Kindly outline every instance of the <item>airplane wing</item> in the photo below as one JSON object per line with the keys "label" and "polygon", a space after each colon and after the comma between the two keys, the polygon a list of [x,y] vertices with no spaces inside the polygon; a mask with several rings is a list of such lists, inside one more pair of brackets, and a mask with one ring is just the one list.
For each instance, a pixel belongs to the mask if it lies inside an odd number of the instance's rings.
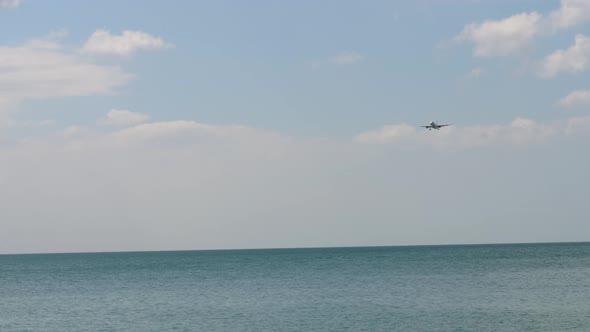
{"label": "airplane wing", "polygon": [[449,126],[453,124],[440,124],[442,125],[437,125],[440,127]]}
{"label": "airplane wing", "polygon": [[419,126],[421,127],[428,128],[432,127],[429,125],[425,125],[427,126]]}

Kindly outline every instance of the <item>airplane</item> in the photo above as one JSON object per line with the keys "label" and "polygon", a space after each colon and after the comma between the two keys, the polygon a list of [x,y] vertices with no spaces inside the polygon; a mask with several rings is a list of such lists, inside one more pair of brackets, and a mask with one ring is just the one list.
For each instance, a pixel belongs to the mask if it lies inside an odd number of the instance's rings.
{"label": "airplane", "polygon": [[428,125],[424,126],[419,126],[421,127],[428,128],[429,130],[433,129],[440,130],[441,127],[448,126],[452,124],[437,124],[436,121],[431,121]]}

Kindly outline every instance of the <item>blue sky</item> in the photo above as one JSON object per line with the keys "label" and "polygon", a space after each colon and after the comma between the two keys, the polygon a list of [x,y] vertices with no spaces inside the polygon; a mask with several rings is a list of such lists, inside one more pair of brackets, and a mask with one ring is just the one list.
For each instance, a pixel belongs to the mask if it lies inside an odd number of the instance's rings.
{"label": "blue sky", "polygon": [[[10,208],[0,213],[4,230],[0,252],[135,250],[348,245],[365,245],[588,240],[582,199],[587,196],[589,158],[586,152],[590,130],[590,79],[590,0],[534,1],[298,1],[175,1],[68,1],[0,0],[0,30],[5,31],[0,42],[0,93],[1,160],[5,166],[1,196]],[[446,130],[425,132],[416,127],[433,120],[455,124]]]}

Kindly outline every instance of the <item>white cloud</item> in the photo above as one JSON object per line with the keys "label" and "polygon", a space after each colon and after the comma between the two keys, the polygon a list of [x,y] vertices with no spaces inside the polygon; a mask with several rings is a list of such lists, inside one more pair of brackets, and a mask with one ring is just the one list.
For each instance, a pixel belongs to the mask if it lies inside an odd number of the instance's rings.
{"label": "white cloud", "polygon": [[119,67],[111,66],[102,66],[87,62],[77,56],[58,51],[54,48],[40,47],[36,44],[22,47],[0,47],[0,97],[19,100],[30,98],[42,98],[68,96],[81,96],[110,93],[113,87],[125,84],[133,77],[123,72]]}
{"label": "white cloud", "polygon": [[537,12],[522,13],[498,20],[487,20],[480,23],[473,23],[466,25],[461,33],[453,39],[457,42],[469,41],[474,44],[474,56],[484,57],[516,55],[529,48],[536,37],[543,35],[548,35],[557,31],[573,27],[590,21],[590,0],[561,0],[559,8],[545,16]]}
{"label": "white cloud", "polygon": [[0,0],[0,8],[15,8],[19,6],[22,2],[22,0]]}
{"label": "white cloud", "polygon": [[130,56],[139,50],[154,50],[174,47],[174,45],[167,43],[162,39],[141,31],[123,31],[121,35],[114,35],[106,30],[96,30],[91,36],[82,48],[82,53],[105,55]]}
{"label": "white cloud", "polygon": [[58,42],[62,39],[67,36],[68,32],[66,29],[60,29],[56,30],[51,30],[45,37],[32,39],[25,43],[23,47],[33,49],[38,49],[57,50],[62,48],[61,44]]}
{"label": "white cloud", "polygon": [[465,26],[463,30],[459,35],[455,37],[455,41],[459,42],[468,41],[475,44],[474,55],[480,57],[503,56],[514,55],[529,47],[533,39],[539,32],[542,15],[536,12],[530,13],[522,13],[500,20],[487,20],[481,23],[473,23]]}
{"label": "white cloud", "polygon": [[370,131],[359,134],[355,139],[357,142],[364,143],[384,143],[388,142],[402,139],[416,134],[416,127],[405,124],[400,124],[398,125],[388,125],[381,128],[377,130]]}
{"label": "white cloud", "polygon": [[341,53],[336,55],[330,58],[329,61],[334,64],[339,65],[348,65],[353,64],[359,62],[364,58],[361,54],[354,52],[343,52]]}
{"label": "white cloud", "polygon": [[590,117],[580,117],[544,124],[525,118],[516,118],[511,123],[504,125],[483,125],[463,127],[447,127],[436,132],[418,130],[417,126],[412,126],[405,124],[385,126],[379,129],[365,132],[355,136],[355,142],[376,144],[393,143],[403,145],[428,145],[438,148],[468,148],[484,146],[495,144],[514,144],[518,145],[543,142],[550,138],[564,136],[576,133],[590,133]]}
{"label": "white cloud", "polygon": [[566,73],[575,74],[587,70],[590,66],[590,38],[580,34],[575,36],[575,43],[567,49],[557,50],[548,56],[542,61],[540,66],[539,75],[544,78],[552,78],[562,73]]}
{"label": "white cloud", "polygon": [[559,104],[564,107],[571,107],[583,105],[590,105],[590,90],[577,90],[570,93],[566,96],[559,100]]}
{"label": "white cloud", "polygon": [[78,138],[87,134],[90,132],[90,129],[85,127],[76,125],[72,125],[65,128],[61,133],[62,136],[66,138]]}
{"label": "white cloud", "polygon": [[[70,139],[64,145],[71,150],[82,150],[99,148],[104,149],[139,149],[161,147],[173,149],[194,146],[212,145],[218,148],[223,148],[227,144],[238,146],[245,145],[249,147],[244,152],[257,150],[263,152],[268,145],[286,144],[290,139],[273,131],[238,125],[214,125],[184,120],[175,121],[168,121],[136,124],[105,133],[91,128],[74,125],[65,129],[57,137]],[[41,141],[45,142],[49,140],[45,136]],[[272,154],[276,152],[269,150],[268,154]]]}
{"label": "white cloud", "polygon": [[[61,45],[54,40],[40,39],[34,39],[19,47],[0,47],[0,103],[9,106],[0,108],[0,119],[9,119],[17,109],[20,102],[27,99],[41,99],[54,97],[85,96],[107,94],[111,93],[115,87],[127,84],[134,77],[116,66],[97,65],[75,54],[62,50]],[[2,125],[6,125],[11,122],[2,120]]]}
{"label": "white cloud", "polygon": [[228,127],[223,126],[217,127],[192,121],[178,120],[179,121],[158,122],[142,124],[115,132],[104,138],[111,144],[118,146],[124,146],[142,144],[148,143],[151,144],[165,143],[171,141],[176,143],[178,138],[190,143],[197,142],[199,137],[206,138],[216,137],[220,132],[227,131]]}
{"label": "white cloud", "polygon": [[200,123],[195,121],[177,120],[176,121],[158,122],[143,124],[115,132],[110,136],[121,138],[125,140],[131,140],[146,141],[180,135],[192,132],[214,137],[219,137],[237,135],[245,133],[249,131],[254,131],[254,129],[243,126],[218,126]]}
{"label": "white cloud", "polygon": [[117,109],[113,109],[107,113],[106,118],[98,121],[98,124],[106,125],[119,126],[128,126],[138,124],[146,121],[151,117],[148,115],[136,112],[132,112],[128,110]]}
{"label": "white cloud", "polygon": [[142,124],[116,131],[105,136],[99,143],[114,147],[123,147],[143,145],[172,146],[184,146],[194,144],[229,142],[237,142],[260,143],[261,147],[274,140],[283,142],[285,138],[278,134],[273,132],[240,125],[213,125],[201,123],[193,121],[178,120],[176,121],[157,122]]}
{"label": "white cloud", "polygon": [[590,1],[586,0],[561,0],[560,8],[550,13],[548,19],[549,19],[554,30],[567,28],[590,21]]}
{"label": "white cloud", "polygon": [[29,41],[24,45],[24,48],[30,49],[49,50],[57,50],[61,48],[61,45],[57,42],[49,40],[43,39],[33,39]]}

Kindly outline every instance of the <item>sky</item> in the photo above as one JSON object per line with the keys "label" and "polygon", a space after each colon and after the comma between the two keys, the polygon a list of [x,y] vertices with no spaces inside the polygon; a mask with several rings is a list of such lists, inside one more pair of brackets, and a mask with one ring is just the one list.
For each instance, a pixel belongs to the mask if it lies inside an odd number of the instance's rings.
{"label": "sky", "polygon": [[[0,139],[0,253],[75,252],[494,243],[590,241],[587,204],[590,193],[590,0],[535,1],[531,0],[305,1],[74,1],[0,0]],[[437,132],[418,127],[433,120],[454,124]]]}

